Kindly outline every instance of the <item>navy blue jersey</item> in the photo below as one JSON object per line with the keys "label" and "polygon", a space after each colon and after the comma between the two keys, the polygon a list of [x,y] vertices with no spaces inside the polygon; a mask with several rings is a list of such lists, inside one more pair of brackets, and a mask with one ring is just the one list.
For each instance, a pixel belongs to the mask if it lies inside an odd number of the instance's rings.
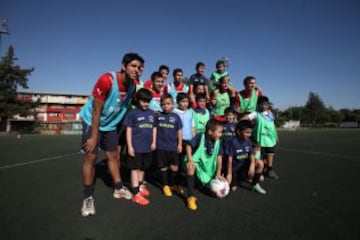
{"label": "navy blue jersey", "polygon": [[233,139],[236,136],[235,131],[236,125],[235,123],[225,122],[224,125],[222,138],[222,142],[223,150],[225,155],[229,155],[231,143]]}
{"label": "navy blue jersey", "polygon": [[194,85],[194,89],[195,89],[197,85],[206,85],[208,84],[208,80],[207,79],[204,75],[197,73],[194,74],[189,77],[190,84]]}
{"label": "navy blue jersey", "polygon": [[125,127],[132,127],[132,144],[134,148],[136,153],[144,153],[151,152],[151,146],[153,135],[153,128],[156,127],[156,120],[154,111],[150,109],[145,110],[141,110],[137,108],[130,111],[126,116],[123,123]]}
{"label": "navy blue jersey", "polygon": [[229,155],[233,157],[233,161],[232,164],[233,168],[236,168],[244,164],[245,161],[249,160],[250,155],[252,155],[253,154],[252,143],[249,139],[245,140],[242,140],[237,137],[235,139],[234,137],[231,143]]}
{"label": "navy blue jersey", "polygon": [[[203,136],[201,135],[205,133],[197,133],[189,142],[193,150],[193,154],[195,152],[198,147],[205,147],[206,149],[207,154],[210,155],[212,154],[215,146],[215,141],[213,141],[209,139],[205,138],[205,146],[199,146],[202,137]],[[218,155],[223,155],[223,151],[221,142],[220,141],[219,151]]]}
{"label": "navy blue jersey", "polygon": [[157,149],[171,151],[177,151],[177,147],[178,141],[177,136],[178,130],[182,128],[182,123],[180,118],[176,113],[170,112],[172,113],[160,113],[157,117]]}

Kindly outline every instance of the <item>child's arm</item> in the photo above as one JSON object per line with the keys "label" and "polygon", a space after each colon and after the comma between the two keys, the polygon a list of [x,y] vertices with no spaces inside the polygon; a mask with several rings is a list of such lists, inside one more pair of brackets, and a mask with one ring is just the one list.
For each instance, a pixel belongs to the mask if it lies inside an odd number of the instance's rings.
{"label": "child's arm", "polygon": [[190,82],[189,89],[189,94],[190,100],[191,102],[195,102],[194,89],[194,85],[191,83]]}
{"label": "child's arm", "polygon": [[205,89],[206,99],[208,103],[210,100],[210,96],[208,84],[205,84]]}
{"label": "child's arm", "polygon": [[249,115],[249,114],[245,115],[239,119],[241,120],[239,121],[244,120],[250,120]]}
{"label": "child's arm", "polygon": [[226,178],[228,183],[231,184],[232,180],[232,166],[233,156],[229,156],[228,159],[227,174]]}
{"label": "child's arm", "polygon": [[223,156],[219,155],[217,157],[217,165],[216,176],[214,177],[218,178],[222,178],[221,174],[222,164],[222,157]]}
{"label": "child's arm", "polygon": [[195,123],[194,118],[192,118],[192,136],[193,138],[196,134]]}
{"label": "child's arm", "polygon": [[177,132],[178,143],[177,148],[177,152],[180,153],[182,152],[182,129],[179,129]]}
{"label": "child's arm", "polygon": [[257,117],[257,112],[253,112],[249,114],[243,116],[240,120],[250,120],[251,121],[256,119]]}
{"label": "child's arm", "polygon": [[126,127],[126,140],[128,147],[128,155],[132,157],[135,157],[135,151],[132,144],[132,128],[130,127]]}
{"label": "child's arm", "polygon": [[153,129],[153,137],[151,146],[151,150],[153,150],[153,152],[156,148],[156,143],[157,133],[157,129],[155,126]]}

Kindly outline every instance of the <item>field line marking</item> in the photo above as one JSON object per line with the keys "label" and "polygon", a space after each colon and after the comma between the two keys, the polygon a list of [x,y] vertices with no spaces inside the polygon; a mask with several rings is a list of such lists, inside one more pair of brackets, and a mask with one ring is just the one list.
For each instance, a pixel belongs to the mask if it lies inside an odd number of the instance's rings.
{"label": "field line marking", "polygon": [[316,155],[320,155],[328,157],[338,158],[351,159],[359,159],[359,157],[346,155],[336,154],[332,154],[321,152],[305,150],[299,150],[294,148],[290,148],[276,147],[278,149],[286,151],[302,153],[312,154]]}
{"label": "field line marking", "polygon": [[68,154],[59,155],[57,156],[47,157],[43,158],[29,161],[23,162],[21,162],[13,164],[8,165],[0,166],[0,170],[13,168],[33,164],[44,162],[52,160],[60,159],[63,158],[77,155],[83,153],[80,151],[77,152]]}

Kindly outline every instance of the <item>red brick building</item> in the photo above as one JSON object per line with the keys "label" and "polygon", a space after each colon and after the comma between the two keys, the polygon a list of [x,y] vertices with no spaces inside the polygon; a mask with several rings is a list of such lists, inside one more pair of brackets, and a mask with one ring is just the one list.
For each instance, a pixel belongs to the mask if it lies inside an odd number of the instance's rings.
{"label": "red brick building", "polygon": [[36,122],[39,131],[43,133],[65,134],[76,133],[81,133],[81,120],[79,114],[80,109],[87,101],[89,96],[87,95],[76,94],[56,93],[23,92],[18,92],[18,99],[24,101],[30,101],[34,102],[39,101],[41,102],[35,110],[35,116],[22,117],[18,116],[14,116],[10,121],[7,128],[7,132],[16,131],[23,126],[32,122]]}

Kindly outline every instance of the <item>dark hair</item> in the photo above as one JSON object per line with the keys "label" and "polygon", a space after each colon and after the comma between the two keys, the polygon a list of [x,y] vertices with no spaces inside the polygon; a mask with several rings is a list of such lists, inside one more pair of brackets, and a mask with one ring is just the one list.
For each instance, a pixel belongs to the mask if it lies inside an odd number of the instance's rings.
{"label": "dark hair", "polygon": [[225,107],[224,114],[224,115],[228,115],[229,113],[233,113],[235,116],[236,112],[232,107],[227,107],[226,109]]}
{"label": "dark hair", "polygon": [[122,64],[125,66],[129,65],[128,64],[134,60],[138,60],[142,65],[144,64],[144,60],[139,54],[135,53],[128,53],[124,55],[122,60]]}
{"label": "dark hair", "polygon": [[261,105],[266,102],[267,103],[269,103],[269,98],[265,96],[259,96],[257,101],[257,105]]}
{"label": "dark hair", "polygon": [[223,127],[223,126],[222,122],[219,121],[214,119],[210,119],[206,124],[206,132],[205,132],[207,135],[209,130],[214,131],[218,128],[217,127],[221,126],[219,127]]}
{"label": "dark hair", "polygon": [[186,98],[190,101],[190,99],[188,95],[186,93],[180,92],[179,94],[178,92],[176,99],[176,101],[179,105],[180,101],[181,101]]}
{"label": "dark hair", "polygon": [[206,101],[206,95],[204,94],[197,94],[196,97],[196,101],[200,100],[201,99],[205,99]]}
{"label": "dark hair", "polygon": [[166,65],[160,65],[158,70],[159,72],[163,69],[167,70],[168,74],[170,71],[170,70],[168,66]]}
{"label": "dark hair", "polygon": [[183,70],[180,68],[175,68],[173,71],[173,75],[175,78],[175,75],[179,72],[183,73]]}
{"label": "dark hair", "polygon": [[138,105],[140,100],[146,102],[150,102],[152,100],[153,96],[150,90],[149,90],[145,88],[142,88],[138,90],[135,95],[135,104]]}
{"label": "dark hair", "polygon": [[247,120],[241,120],[237,123],[236,128],[236,132],[240,131],[240,132],[244,131],[244,130],[249,128],[252,129],[253,127],[253,125],[251,121]]}
{"label": "dark hair", "polygon": [[225,61],[223,60],[218,60],[216,63],[216,68],[217,68],[221,65],[225,65]]}
{"label": "dark hair", "polygon": [[160,99],[160,103],[161,103],[167,99],[171,99],[173,102],[173,100],[172,96],[168,93],[163,93]]}
{"label": "dark hair", "polygon": [[222,83],[225,79],[229,77],[230,76],[226,75],[219,78],[219,83]]}
{"label": "dark hair", "polygon": [[248,76],[246,77],[245,77],[243,81],[243,85],[246,86],[246,84],[249,84],[247,83],[254,79],[256,79],[256,78],[252,76]]}
{"label": "dark hair", "polygon": [[151,76],[151,80],[152,82],[157,78],[162,78],[163,77],[161,73],[157,71],[153,72]]}
{"label": "dark hair", "polygon": [[205,64],[202,62],[197,62],[196,65],[195,69],[197,70],[201,67],[205,67]]}

